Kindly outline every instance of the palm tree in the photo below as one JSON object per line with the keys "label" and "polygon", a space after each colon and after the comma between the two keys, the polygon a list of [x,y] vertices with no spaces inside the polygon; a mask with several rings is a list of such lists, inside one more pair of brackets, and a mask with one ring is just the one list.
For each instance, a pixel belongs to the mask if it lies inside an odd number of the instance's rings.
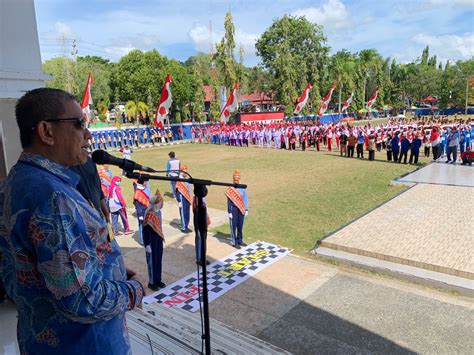
{"label": "palm tree", "polygon": [[358,66],[359,74],[364,83],[363,90],[363,98],[362,96],[363,103],[365,106],[366,96],[366,89],[367,79],[371,73],[374,74],[378,73],[381,61],[381,58],[378,52],[374,49],[364,49],[359,54],[359,61]]}
{"label": "palm tree", "polygon": [[149,110],[149,106],[143,102],[141,101],[133,101],[131,100],[126,103],[126,108],[129,115],[129,116],[133,116],[135,117],[137,128],[139,125],[139,115],[145,116],[148,112]]}
{"label": "palm tree", "polygon": [[332,68],[332,72],[335,78],[336,84],[339,89],[338,113],[341,111],[341,100],[342,90],[345,82],[349,88],[353,88],[354,84],[355,68],[356,68],[355,63],[351,58],[344,58],[336,54],[334,58]]}

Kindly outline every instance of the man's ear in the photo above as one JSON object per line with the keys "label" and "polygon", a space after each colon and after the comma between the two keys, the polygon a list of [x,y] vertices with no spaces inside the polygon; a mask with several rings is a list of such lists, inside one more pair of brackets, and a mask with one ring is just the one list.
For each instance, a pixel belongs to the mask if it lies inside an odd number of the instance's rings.
{"label": "man's ear", "polygon": [[54,134],[53,130],[52,125],[45,121],[41,121],[37,124],[36,133],[41,142],[45,144],[50,146],[54,145]]}

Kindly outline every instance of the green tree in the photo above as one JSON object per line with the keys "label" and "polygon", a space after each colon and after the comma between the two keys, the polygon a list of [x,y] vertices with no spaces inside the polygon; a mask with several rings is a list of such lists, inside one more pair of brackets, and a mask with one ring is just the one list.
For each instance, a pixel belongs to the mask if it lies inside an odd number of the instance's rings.
{"label": "green tree", "polygon": [[107,59],[95,56],[86,56],[84,57],[78,57],[76,62],[66,57],[59,57],[50,59],[44,62],[43,67],[43,71],[53,76],[53,80],[45,82],[47,87],[58,88],[71,92],[77,97],[78,101],[82,100],[89,72],[92,72],[93,83],[91,87],[91,93],[94,103],[110,100],[111,92],[110,82],[114,64],[110,63]]}
{"label": "green tree", "polygon": [[214,57],[214,61],[223,82],[228,90],[231,90],[237,79],[237,66],[234,55],[235,46],[235,42],[234,38],[235,34],[235,27],[232,21],[232,16],[230,12],[227,12],[224,20],[225,33],[219,44],[216,44],[216,53]]}
{"label": "green tree", "polygon": [[134,117],[136,122],[137,127],[139,124],[139,117],[141,116],[145,117],[144,116],[148,113],[149,109],[148,105],[141,101],[135,101],[131,100],[126,103],[126,109],[129,116],[130,117]]}
{"label": "green tree", "polygon": [[355,100],[360,107],[364,107],[367,100],[370,95],[375,89],[379,82],[380,74],[382,70],[382,59],[379,53],[374,49],[365,49],[360,51],[358,55],[357,69],[358,73],[358,79],[362,84],[362,88],[361,95],[357,95]]}
{"label": "green tree", "polygon": [[326,45],[327,40],[320,26],[310,22],[304,17],[295,17],[286,15],[279,19],[275,20],[272,24],[262,35],[256,43],[257,55],[261,57],[263,66],[274,78],[275,87],[278,91],[278,100],[286,106],[285,114],[292,114],[293,104],[308,82],[312,83],[314,87],[310,95],[313,101],[320,86],[319,72],[323,70],[328,61],[328,53],[330,48]]}
{"label": "green tree", "polygon": [[204,106],[205,94],[203,88],[204,83],[203,83],[200,65],[199,63],[196,63],[193,68],[192,80],[193,86],[193,99],[190,104],[192,109],[192,117],[196,117],[200,122],[203,117]]}
{"label": "green tree", "polygon": [[423,50],[421,58],[421,64],[424,65],[428,64],[429,52],[429,46],[426,46]]}
{"label": "green tree", "polygon": [[347,90],[345,90],[345,94],[349,94],[351,90],[353,90],[355,85],[356,67],[355,57],[349,51],[343,50],[338,52],[332,56],[331,61],[330,69],[332,80],[335,81],[338,89],[338,112],[342,111],[341,110],[342,95],[343,89],[347,87]]}

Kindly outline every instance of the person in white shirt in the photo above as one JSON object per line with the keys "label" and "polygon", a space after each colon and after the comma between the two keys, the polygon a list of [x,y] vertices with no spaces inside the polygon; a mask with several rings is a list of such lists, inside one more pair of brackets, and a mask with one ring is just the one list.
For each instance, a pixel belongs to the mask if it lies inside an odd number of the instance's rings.
{"label": "person in white shirt", "polygon": [[[179,175],[180,166],[180,162],[175,156],[175,152],[171,151],[168,155],[170,159],[168,160],[167,165],[166,172],[166,176],[173,177],[178,177]],[[174,198],[176,198],[176,190],[175,192],[176,186],[176,181],[170,181],[172,193]]]}

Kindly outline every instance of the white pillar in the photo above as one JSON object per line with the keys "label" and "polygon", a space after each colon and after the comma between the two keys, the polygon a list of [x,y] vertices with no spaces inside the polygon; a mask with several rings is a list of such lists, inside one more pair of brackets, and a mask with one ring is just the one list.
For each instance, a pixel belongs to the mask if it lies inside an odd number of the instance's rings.
{"label": "white pillar", "polygon": [[[34,0],[0,0],[0,115],[3,138],[0,143],[3,141],[3,153],[0,158],[0,165],[4,159],[7,171],[15,164],[21,151],[18,128],[15,119],[15,103],[26,91],[44,86],[44,81],[52,78],[42,72],[42,68],[35,13]],[[4,167],[0,167],[1,175]]]}

